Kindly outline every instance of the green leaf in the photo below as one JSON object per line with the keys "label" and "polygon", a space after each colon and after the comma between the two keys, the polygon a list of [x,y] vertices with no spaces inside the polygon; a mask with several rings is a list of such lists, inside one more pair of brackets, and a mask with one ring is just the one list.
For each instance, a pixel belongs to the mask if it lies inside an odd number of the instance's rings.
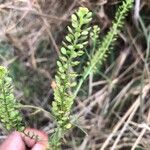
{"label": "green leaf", "polygon": [[80,49],[82,49],[84,47],[83,44],[77,44],[75,48]]}
{"label": "green leaf", "polygon": [[91,18],[92,16],[92,12],[89,12],[86,16],[87,18]]}
{"label": "green leaf", "polygon": [[65,55],[67,54],[67,52],[65,48],[63,46],[61,49],[61,53]]}
{"label": "green leaf", "polygon": [[78,65],[79,64],[81,63],[78,61],[73,61],[72,64],[74,66]]}
{"label": "green leaf", "polygon": [[84,35],[88,35],[88,31],[84,30],[86,31],[84,31],[80,34]]}
{"label": "green leaf", "polygon": [[74,46],[72,45],[68,45],[67,47],[69,48],[67,49],[74,50]]}
{"label": "green leaf", "polygon": [[76,22],[72,22],[72,26],[75,28],[79,27],[78,26],[78,23]]}
{"label": "green leaf", "polygon": [[72,34],[68,34],[68,36],[71,40],[72,42],[74,40],[74,36]]}
{"label": "green leaf", "polygon": [[[70,91],[74,91],[73,90],[72,88],[76,86],[77,82],[76,81],[76,78],[79,74],[74,71],[74,67],[80,64],[80,61],[75,61],[85,52],[81,49],[85,49],[88,43],[88,36],[90,29],[90,25],[88,21],[90,20],[92,15],[87,8],[80,7],[78,11],[70,17],[72,22],[71,21],[72,26],[71,27],[69,26],[67,27],[69,32],[66,36],[65,38],[66,42],[62,42],[61,54],[58,59],[57,64],[58,69],[57,70],[57,75],[55,76],[57,88],[54,89],[54,99],[55,103],[52,103],[52,111],[57,123],[58,128],[62,130],[63,131],[65,131],[70,128],[71,124],[69,124],[70,120],[69,119],[71,109],[74,99],[74,95],[72,95]],[[71,82],[74,81],[75,81],[75,82]]]}
{"label": "green leaf", "polygon": [[72,19],[72,21],[77,21],[77,17],[74,13],[71,17]]}
{"label": "green leaf", "polygon": [[73,33],[73,31],[69,26],[67,27],[69,32],[72,33]]}
{"label": "green leaf", "polygon": [[58,68],[61,73],[64,73],[65,71],[63,67],[60,67]]}
{"label": "green leaf", "polygon": [[71,38],[68,36],[66,36],[66,40],[71,43]]}
{"label": "green leaf", "polygon": [[67,58],[63,56],[60,56],[60,60],[66,62],[67,62]]}
{"label": "green leaf", "polygon": [[62,65],[60,61],[57,61],[57,63],[58,67],[62,67]]}
{"label": "green leaf", "polygon": [[13,93],[12,79],[8,76],[8,71],[5,67],[1,66],[0,67],[0,108],[1,106],[0,113],[0,119],[3,124],[8,131],[13,130],[18,130],[22,128],[23,127],[22,118],[18,110],[17,109],[18,103],[17,103]]}

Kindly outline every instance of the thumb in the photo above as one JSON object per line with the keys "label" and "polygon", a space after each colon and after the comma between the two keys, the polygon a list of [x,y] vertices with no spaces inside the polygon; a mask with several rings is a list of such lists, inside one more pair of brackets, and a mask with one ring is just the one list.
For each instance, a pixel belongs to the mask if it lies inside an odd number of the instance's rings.
{"label": "thumb", "polygon": [[7,137],[7,138],[0,147],[0,150],[25,150],[25,146],[23,140],[22,142],[21,134],[18,132],[16,131],[14,132]]}

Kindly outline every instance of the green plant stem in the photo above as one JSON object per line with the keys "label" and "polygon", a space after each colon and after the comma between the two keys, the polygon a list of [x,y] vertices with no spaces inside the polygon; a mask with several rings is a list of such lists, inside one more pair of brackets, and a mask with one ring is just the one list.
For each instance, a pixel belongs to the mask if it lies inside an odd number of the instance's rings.
{"label": "green plant stem", "polygon": [[74,99],[77,95],[83,83],[91,72],[91,71],[93,68],[93,66],[89,66],[89,68],[88,66],[86,70],[83,75],[83,76],[80,80],[76,89],[74,93],[74,97],[73,97]]}
{"label": "green plant stem", "polygon": [[52,119],[50,118],[54,118],[49,112],[42,108],[37,106],[27,105],[18,105],[17,108],[29,108],[36,109],[45,113],[48,117],[48,118]]}

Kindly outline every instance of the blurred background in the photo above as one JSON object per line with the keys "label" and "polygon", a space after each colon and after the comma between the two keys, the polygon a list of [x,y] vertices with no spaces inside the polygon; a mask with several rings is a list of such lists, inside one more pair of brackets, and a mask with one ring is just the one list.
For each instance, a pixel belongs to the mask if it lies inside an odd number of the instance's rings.
{"label": "blurred background", "polygon": [[[78,118],[75,122],[76,127],[66,134],[62,145],[62,149],[67,150],[118,150],[126,150],[130,149],[143,150],[149,150],[150,148],[150,95],[150,0],[135,0],[134,6],[128,16],[114,48],[105,62],[98,70],[97,74],[94,76],[91,74],[81,89],[71,112]],[[50,84],[55,80],[56,66],[56,60],[57,60],[62,41],[67,32],[66,26],[70,24],[70,15],[81,6],[89,8],[93,13],[93,20],[92,24],[97,24],[101,29],[100,38],[103,38],[111,26],[118,6],[122,4],[122,0],[0,0],[0,64],[9,67],[10,75],[13,79],[16,98],[21,103],[30,106],[36,106],[44,109],[50,111],[53,98],[53,91]],[[23,116],[27,126],[42,129],[51,136],[55,126],[52,118],[47,117],[46,113],[38,112],[31,108],[27,107],[22,109]],[[1,126],[1,135],[5,135],[4,129]],[[87,56],[79,61],[84,62]],[[83,69],[81,65],[78,69],[80,71]]]}

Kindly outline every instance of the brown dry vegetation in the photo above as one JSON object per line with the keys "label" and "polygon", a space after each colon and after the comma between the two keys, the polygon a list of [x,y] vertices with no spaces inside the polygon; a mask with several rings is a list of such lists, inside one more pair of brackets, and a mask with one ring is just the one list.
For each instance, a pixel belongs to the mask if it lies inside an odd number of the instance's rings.
{"label": "brown dry vegetation", "polygon": [[[89,80],[82,88],[72,112],[79,119],[75,121],[77,126],[65,136],[61,149],[68,150],[105,150],[123,150],[134,149],[138,146],[137,150],[150,150],[150,98],[150,8],[150,0],[136,0],[134,7],[126,19],[126,23],[121,33],[115,47],[110,56],[96,76],[90,75]],[[48,111],[50,110],[50,105],[53,99],[53,92],[51,86],[56,70],[56,60],[59,53],[59,49],[63,38],[66,33],[66,27],[70,22],[70,15],[80,6],[85,6],[94,12],[94,23],[98,24],[101,28],[101,38],[106,33],[112,22],[116,10],[122,0],[0,0],[0,58],[1,64],[9,67],[10,73],[14,80],[15,92],[17,98],[20,102],[29,106],[23,109],[25,120],[28,126],[41,129],[51,135],[54,128],[53,119],[47,116],[46,112],[40,113],[33,108],[27,108],[32,105],[43,108]],[[1,135],[5,134],[3,129]]]}

